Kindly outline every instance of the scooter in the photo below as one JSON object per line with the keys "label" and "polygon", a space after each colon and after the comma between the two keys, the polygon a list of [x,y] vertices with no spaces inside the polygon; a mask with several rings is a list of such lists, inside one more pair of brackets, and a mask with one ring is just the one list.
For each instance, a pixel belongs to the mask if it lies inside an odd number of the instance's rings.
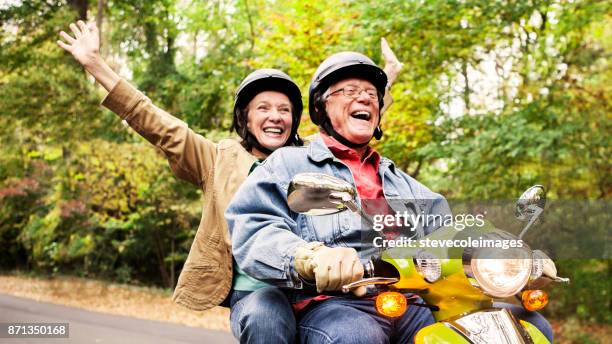
{"label": "scooter", "polygon": [[[410,302],[404,295],[408,293],[416,293],[427,303],[416,305],[431,308],[437,322],[420,330],[414,339],[417,344],[462,343],[543,344],[550,343],[537,328],[528,322],[516,319],[508,310],[494,307],[492,301],[516,297],[525,309],[532,311],[543,309],[548,302],[548,295],[542,289],[552,282],[569,283],[569,279],[558,277],[555,265],[544,252],[530,249],[521,239],[543,211],[546,202],[545,189],[537,185],[530,188],[521,195],[515,206],[516,218],[528,222],[518,237],[496,228],[489,222],[482,226],[458,231],[453,227],[442,227],[417,241],[411,242],[413,246],[389,248],[373,256],[364,266],[364,278],[344,286],[344,293],[355,287],[374,285],[377,291],[376,308],[380,314],[390,317],[402,316]],[[373,224],[373,219],[359,207],[354,187],[345,181],[328,175],[313,173],[303,173],[295,176],[289,186],[288,203],[292,211],[315,216],[333,214],[347,209],[361,216],[365,224]],[[474,240],[478,240],[478,246],[454,247],[423,244],[434,242],[469,242],[474,245]],[[513,243],[515,247],[496,247],[495,243]]]}

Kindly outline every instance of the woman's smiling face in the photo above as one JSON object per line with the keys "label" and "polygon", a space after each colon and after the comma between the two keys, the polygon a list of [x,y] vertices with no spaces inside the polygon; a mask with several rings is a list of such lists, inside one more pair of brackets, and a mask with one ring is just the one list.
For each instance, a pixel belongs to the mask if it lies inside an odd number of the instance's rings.
{"label": "woman's smiling face", "polygon": [[272,91],[265,91],[256,95],[249,103],[247,107],[247,129],[262,146],[270,150],[274,150],[285,145],[291,133],[293,116],[291,103],[288,97],[283,93]]}

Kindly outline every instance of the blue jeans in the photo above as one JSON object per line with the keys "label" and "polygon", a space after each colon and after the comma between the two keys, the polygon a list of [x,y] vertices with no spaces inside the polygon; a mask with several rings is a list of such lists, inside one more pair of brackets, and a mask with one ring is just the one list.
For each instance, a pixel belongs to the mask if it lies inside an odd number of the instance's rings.
{"label": "blue jeans", "polygon": [[499,302],[495,302],[494,307],[509,309],[516,318],[530,323],[540,330],[544,336],[548,339],[550,343],[553,343],[553,333],[552,328],[549,322],[539,313],[525,310],[523,307],[516,305],[507,303]]}
{"label": "blue jeans", "polygon": [[[410,305],[403,316],[393,319],[387,318],[377,313],[373,299],[354,299],[346,297],[336,297],[312,304],[298,314],[298,330],[300,343],[304,344],[313,343],[357,343],[372,344],[393,342],[398,343],[412,343],[418,330],[435,322],[431,311],[427,308]],[[422,303],[422,299],[418,299],[418,303]]]}
{"label": "blue jeans", "polygon": [[296,335],[296,323],[294,313],[292,308],[286,297],[280,289],[276,287],[267,287],[252,291],[239,291],[233,290],[230,299],[230,324],[232,332],[235,338],[239,339],[240,343],[261,343],[265,344],[278,343],[294,343]]}

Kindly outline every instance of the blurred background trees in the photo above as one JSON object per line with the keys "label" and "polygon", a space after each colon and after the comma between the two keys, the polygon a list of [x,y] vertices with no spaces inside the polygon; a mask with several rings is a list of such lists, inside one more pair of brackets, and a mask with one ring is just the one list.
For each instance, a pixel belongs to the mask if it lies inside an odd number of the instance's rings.
{"label": "blurred background trees", "polygon": [[[311,76],[320,62],[332,52],[349,49],[364,52],[380,63],[379,38],[385,36],[405,66],[392,90],[395,102],[381,122],[386,136],[374,146],[426,185],[452,199],[514,199],[530,184],[546,184],[553,199],[609,199],[612,192],[610,153],[612,74],[610,63],[612,28],[610,1],[414,1],[382,0],[375,3],[342,0],[310,1],[239,0],[235,1],[49,0],[45,1],[0,1],[0,258],[0,267],[101,277],[127,282],[173,286],[189,249],[200,214],[200,193],[193,187],[174,178],[160,153],[120,123],[116,116],[98,105],[104,94],[74,60],[55,45],[59,32],[78,19],[96,21],[101,28],[104,56],[120,74],[135,84],[157,104],[187,122],[195,131],[214,139],[229,136],[234,89],[249,71],[262,67],[281,68],[301,85],[305,101]],[[562,273],[582,281],[557,292],[556,316],[576,315],[586,320],[610,321],[610,260],[564,262],[560,267]],[[308,135],[316,130],[304,113],[301,134]]]}

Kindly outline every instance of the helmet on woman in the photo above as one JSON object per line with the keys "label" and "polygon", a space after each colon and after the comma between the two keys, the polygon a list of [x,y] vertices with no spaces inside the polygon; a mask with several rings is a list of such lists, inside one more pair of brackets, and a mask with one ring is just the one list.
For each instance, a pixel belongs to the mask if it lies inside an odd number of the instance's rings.
{"label": "helmet on woman", "polygon": [[233,117],[233,122],[232,127],[243,140],[243,145],[248,149],[254,147],[267,154],[272,153],[269,149],[262,147],[252,134],[248,131],[247,126],[248,114],[246,108],[250,101],[258,94],[265,91],[275,91],[285,94],[289,99],[292,105],[292,123],[291,132],[285,146],[302,144],[302,142],[297,133],[302,113],[303,107],[302,99],[300,90],[296,83],[286,74],[280,70],[272,69],[258,69],[251,73],[242,81],[237,90],[234,102]]}

